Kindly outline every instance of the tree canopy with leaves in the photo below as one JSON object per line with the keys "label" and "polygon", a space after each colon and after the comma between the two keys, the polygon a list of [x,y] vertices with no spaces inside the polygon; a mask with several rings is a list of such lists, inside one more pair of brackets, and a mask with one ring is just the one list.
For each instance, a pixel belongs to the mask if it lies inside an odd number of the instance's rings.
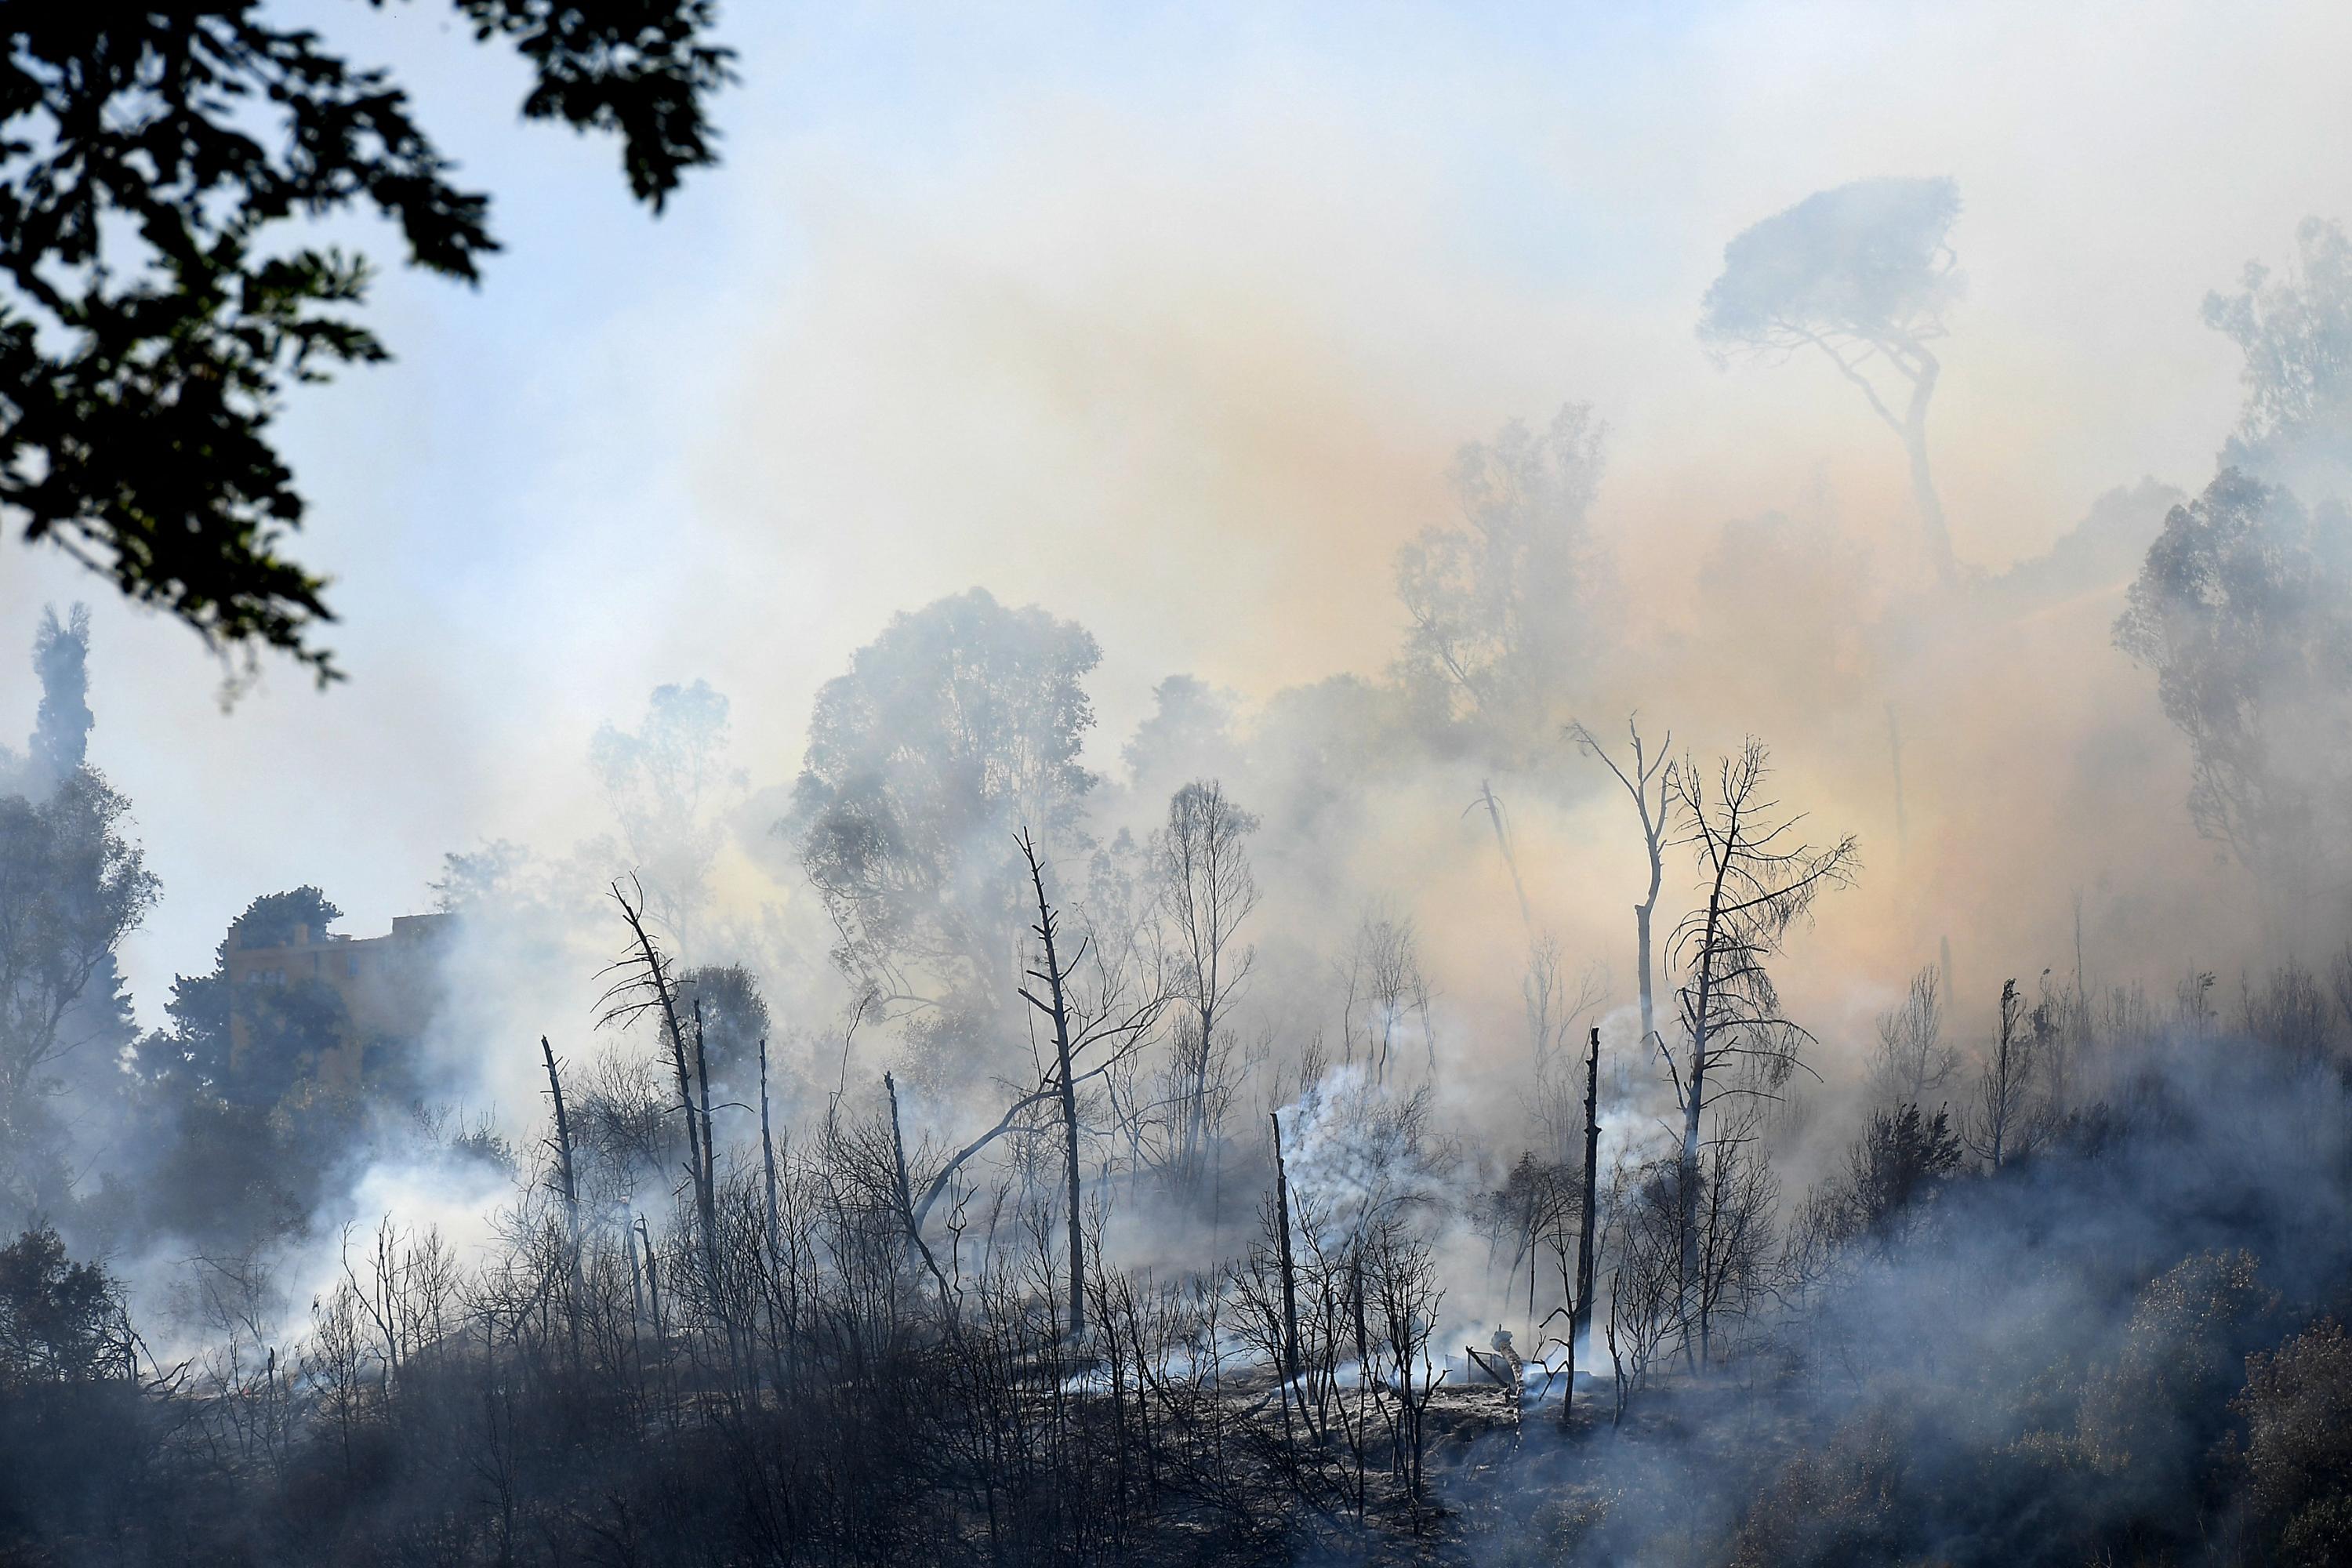
{"label": "tree canopy with leaves", "polygon": [[2345,806],[2352,784],[2338,742],[2352,720],[2352,525],[2336,503],[2306,509],[2291,493],[2228,468],[2196,500],[2173,509],[2147,555],[2114,631],[2118,647],[2156,674],[2163,712],[2190,741],[2194,768],[2189,809],[2200,833],[2228,844],[2262,883],[2273,917],[2291,919],[2327,867],[2341,867],[2352,849],[2352,814]]}
{"label": "tree canopy with leaves", "polygon": [[885,1001],[924,1005],[991,997],[998,1004],[1023,924],[1017,895],[1024,880],[1010,835],[1024,824],[1050,844],[1079,830],[1082,799],[1096,781],[1078,755],[1094,714],[1083,683],[1101,657],[1091,633],[1034,606],[1010,610],[977,588],[896,617],[816,698],[804,765],[781,832],[797,843],[802,861],[841,934],[836,962]]}
{"label": "tree canopy with leaves", "polygon": [[1426,529],[1397,552],[1397,590],[1411,620],[1398,669],[1410,690],[1440,715],[1481,725],[1501,755],[1516,756],[1551,740],[1564,694],[1572,691],[1602,639],[1594,634],[1604,562],[1588,523],[1604,465],[1605,427],[1586,405],[1565,405],[1540,434],[1514,420],[1489,444],[1472,443],[1460,451],[1448,479],[1465,526]]}
{"label": "tree canopy with leaves", "polygon": [[1699,336],[1719,360],[1748,353],[1780,360],[1810,348],[1823,353],[1905,443],[1926,541],[1938,575],[1949,582],[1956,571],[1949,536],[1928,467],[1925,419],[1942,367],[1927,344],[1945,335],[1945,311],[1960,296],[1961,281],[1947,236],[1961,207],[1956,181],[1939,178],[1870,178],[1821,192],[1740,233],[1726,247],[1724,270],[1705,295]]}
{"label": "tree canopy with leaves", "polygon": [[249,997],[236,996],[227,970],[231,946],[259,950],[289,944],[306,931],[312,941],[323,940],[342,911],[314,885],[254,898],[215,946],[213,969],[196,975],[175,975],[166,1010],[170,1026],[138,1042],[134,1057],[141,1074],[159,1081],[178,1080],[223,1091],[231,1087],[231,1014],[241,1009],[264,1044],[244,1062],[249,1082],[237,1088],[267,1103],[284,1085],[299,1058],[339,1043],[349,1020],[331,1001],[332,990],[310,982],[295,987],[301,994],[286,1006],[263,998],[257,987]]}
{"label": "tree canopy with leaves", "polygon": [[[323,578],[287,552],[306,504],[269,429],[290,388],[389,354],[358,317],[373,272],[364,256],[301,242],[303,222],[368,207],[397,225],[409,265],[471,284],[494,249],[488,197],[452,183],[453,164],[413,116],[406,93],[383,71],[352,65],[311,30],[268,26],[253,0],[201,0],[170,6],[26,4],[8,7],[0,70],[0,517],[110,578],[125,595],[172,613],[219,650],[283,649],[327,681],[339,673],[316,630],[331,619]],[[658,212],[688,170],[715,162],[705,100],[730,79],[730,52],[709,42],[714,0],[454,0],[476,40],[512,43],[536,72],[522,115],[618,135],[632,194]]]}
{"label": "tree canopy with leaves", "polygon": [[2330,495],[2352,500],[2352,243],[2336,223],[2309,216],[2296,229],[2296,259],[2282,274],[2249,261],[2237,294],[2210,293],[2203,303],[2203,320],[2235,342],[2246,357],[2242,374],[2246,395],[2240,425],[2223,450],[2222,461],[2272,483],[2286,485],[2314,502]]}
{"label": "tree canopy with leaves", "polygon": [[94,771],[85,766],[37,803],[21,795],[0,796],[0,1203],[43,1196],[56,1129],[48,1124],[43,1103],[55,1088],[65,1059],[89,1042],[86,1031],[71,1026],[77,1007],[102,974],[111,980],[113,959],[123,940],[141,924],[159,895],[158,879],[146,869],[142,848],[124,833],[130,804]]}

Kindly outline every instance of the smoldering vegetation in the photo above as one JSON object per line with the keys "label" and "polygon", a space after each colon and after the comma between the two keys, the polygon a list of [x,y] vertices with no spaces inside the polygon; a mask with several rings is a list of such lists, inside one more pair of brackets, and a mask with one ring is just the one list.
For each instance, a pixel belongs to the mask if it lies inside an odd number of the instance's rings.
{"label": "smoldering vegetation", "polygon": [[44,698],[0,805],[0,1554],[32,1563],[1522,1562],[1702,1563],[2333,1563],[2351,1555],[2352,1025],[2352,247],[2323,221],[2203,310],[2245,353],[2246,408],[2199,495],[2122,483],[2042,557],[1988,571],[1937,494],[1930,441],[1940,341],[1964,329],[1959,193],[1943,179],[1825,191],[1734,238],[1701,319],[1705,346],[1759,377],[1825,353],[1909,474],[1910,513],[1864,528],[1818,493],[1724,523],[1706,550],[1662,563],[1607,505],[1605,423],[1578,405],[1465,447],[1450,476],[1458,507],[1398,554],[1390,668],[1246,697],[1172,674],[1129,736],[1094,732],[1095,632],[978,589],[898,616],[819,692],[797,768],[737,752],[727,695],[680,681],[585,741],[610,817],[572,843],[480,841],[449,854],[428,921],[354,947],[327,889],[255,889],[205,971],[179,976],[143,1032],[116,956],[158,898],[126,800],[105,782],[85,619],[52,616],[33,643]]}

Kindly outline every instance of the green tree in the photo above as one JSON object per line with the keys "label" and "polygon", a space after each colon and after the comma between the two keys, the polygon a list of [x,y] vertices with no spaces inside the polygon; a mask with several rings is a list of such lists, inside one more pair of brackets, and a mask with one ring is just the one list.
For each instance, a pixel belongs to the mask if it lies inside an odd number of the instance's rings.
{"label": "green tree", "polygon": [[1872,178],[1822,191],[1740,233],[1725,247],[1724,270],[1705,295],[1699,336],[1719,361],[1739,353],[1779,361],[1811,348],[1826,355],[1905,445],[1926,543],[1939,577],[1948,584],[1957,573],[1947,521],[1929,469],[1926,421],[1941,368],[1928,344],[1945,335],[1945,311],[1959,297],[1961,281],[1947,236],[1961,207],[1956,181],[1941,178]]}
{"label": "green tree", "polygon": [[320,1058],[351,1041],[352,1021],[341,994],[320,980],[306,976],[290,978],[282,984],[248,985],[230,1003],[247,1025],[247,1047],[229,1079],[238,1097],[258,1103],[277,1101],[296,1083],[315,1076]]}
{"label": "green tree", "polygon": [[158,1429],[135,1375],[134,1347],[117,1286],[97,1264],[72,1262],[56,1231],[41,1226],[0,1250],[0,1557],[21,1562],[92,1537],[154,1493],[153,1441]]}
{"label": "green tree", "polygon": [[27,748],[28,783],[34,794],[43,793],[79,770],[86,760],[88,737],[95,720],[88,705],[87,661],[89,643],[89,616],[86,605],[75,605],[68,616],[61,620],[53,606],[46,610],[34,644],[34,663],[43,693]]}
{"label": "green tree", "polygon": [[1038,608],[1008,609],[977,588],[895,618],[876,641],[854,654],[850,670],[819,690],[803,770],[794,787],[793,810],[779,828],[797,842],[803,863],[841,933],[835,961],[887,1003],[967,1014],[1005,1005],[1025,922],[1018,897],[1027,879],[1012,837],[1024,825],[1049,842],[1078,833],[1083,799],[1096,780],[1077,758],[1094,714],[1082,683],[1101,656],[1092,635]]}
{"label": "green tree", "polygon": [[[168,6],[23,4],[7,7],[0,67],[0,515],[184,621],[216,649],[283,649],[327,681],[339,672],[314,634],[330,615],[323,579],[285,552],[306,506],[269,428],[290,387],[389,355],[357,316],[372,276],[363,256],[300,243],[304,223],[364,205],[398,224],[409,264],[471,284],[492,250],[488,197],[451,184],[451,167],[385,71],[354,67],[310,30],[266,25],[254,0],[194,0]],[[632,193],[657,212],[688,170],[715,162],[705,99],[730,78],[730,52],[709,42],[714,0],[454,0],[477,41],[507,40],[535,69],[523,116],[618,135]]]}
{"label": "green tree", "polygon": [[682,1015],[699,1019],[699,1047],[715,1085],[722,1085],[740,1098],[755,1090],[760,1047],[771,1033],[771,1014],[753,974],[740,964],[702,966],[684,972],[677,982],[677,1003]]}
{"label": "green tree", "polygon": [[122,831],[130,805],[96,771],[84,766],[38,805],[22,795],[0,797],[0,1200],[35,1205],[63,1195],[58,1131],[46,1104],[57,1089],[65,1059],[89,1043],[86,1031],[68,1026],[99,975],[111,976],[113,957],[123,939],[139,925],[158,897],[158,879],[145,868],[142,851]]}
{"label": "green tree", "polygon": [[698,946],[699,917],[709,900],[710,878],[725,835],[717,812],[743,777],[727,767],[730,700],[699,679],[689,685],[666,684],[652,690],[643,723],[635,733],[604,723],[591,741],[590,761],[621,828],[628,869],[642,879],[656,918],[681,949],[690,952]]}
{"label": "green tree", "polygon": [[[245,1063],[247,1079],[277,1085],[262,1097],[270,1100],[302,1058],[338,1043],[342,1026],[341,1000],[329,988],[308,984],[288,988],[305,994],[287,1001],[236,996],[228,976],[227,956],[232,945],[262,949],[285,944],[304,930],[317,939],[343,913],[316,886],[307,886],[253,899],[215,948],[214,968],[202,975],[175,975],[166,1011],[170,1026],[141,1041],[134,1051],[139,1072],[154,1082],[190,1089],[228,1090],[231,1078],[232,1012],[241,1007],[257,1038],[266,1033],[268,1044]],[[332,1005],[307,993],[323,990]]]}
{"label": "green tree", "polygon": [[2337,742],[2352,718],[2352,524],[2335,503],[2308,510],[2289,493],[2230,468],[2193,501],[2173,509],[2149,551],[2114,631],[2118,647],[2156,675],[2164,714],[2190,740],[2193,765],[2189,810],[2200,834],[2228,844],[2258,882],[2267,917],[2283,927],[2307,913],[2307,900],[2343,875],[2352,846],[2352,776]]}
{"label": "green tree", "polygon": [[82,1382],[127,1374],[128,1351],[117,1329],[121,1311],[113,1284],[98,1265],[70,1263],[57,1232],[47,1227],[27,1232],[0,1252],[0,1390],[16,1391],[31,1384]]}
{"label": "green tree", "polygon": [[1552,739],[1595,648],[1603,641],[1592,629],[1603,598],[1596,590],[1603,564],[1587,518],[1602,474],[1605,429],[1585,405],[1567,405],[1539,434],[1514,420],[1491,443],[1468,445],[1458,454],[1449,479],[1464,526],[1427,529],[1399,551],[1395,565],[1396,589],[1411,620],[1398,673],[1423,709],[1478,725],[1505,760],[1516,760]]}

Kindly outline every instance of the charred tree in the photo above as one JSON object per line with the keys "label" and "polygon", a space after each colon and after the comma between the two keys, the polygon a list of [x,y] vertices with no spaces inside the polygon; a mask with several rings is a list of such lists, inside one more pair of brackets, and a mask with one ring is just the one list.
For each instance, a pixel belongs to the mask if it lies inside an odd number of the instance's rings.
{"label": "charred tree", "polygon": [[1598,1222],[1597,1183],[1600,1127],[1597,1116],[1600,1030],[1596,1026],[1590,1032],[1587,1091],[1585,1100],[1585,1152],[1578,1253],[1576,1295],[1570,1338],[1571,1367],[1577,1340],[1590,1333],[1596,1262],[1596,1234]]}
{"label": "charred tree", "polygon": [[1571,723],[1567,733],[1585,753],[1601,761],[1627,792],[1635,805],[1649,868],[1649,877],[1645,897],[1634,906],[1640,1007],[1644,1047],[1657,1039],[1654,984],[1653,922],[1663,883],[1664,852],[1668,827],[1667,792],[1672,771],[1668,759],[1673,732],[1667,731],[1655,755],[1648,754],[1634,715],[1627,721],[1632,751],[1630,771],[1619,763],[1581,721]]}
{"label": "charred tree", "polygon": [[1772,1099],[1792,1070],[1811,1034],[1784,1017],[1766,963],[1779,952],[1791,925],[1807,914],[1821,891],[1851,884],[1859,860],[1856,841],[1850,836],[1823,849],[1796,837],[1802,816],[1786,813],[1765,792],[1769,765],[1763,743],[1750,736],[1738,757],[1720,761],[1711,792],[1705,776],[1687,760],[1668,769],[1664,794],[1679,819],[1682,843],[1696,854],[1706,901],[1682,921],[1668,943],[1668,959],[1685,978],[1679,989],[1681,1049],[1659,1047],[1684,1114],[1676,1173],[1679,1312],[1706,1338],[1700,1200],[1706,1179],[1701,1161],[1707,1114],[1719,1099]]}
{"label": "charred tree", "polygon": [[2021,1152],[2027,1129],[2032,1068],[2030,1042],[2018,1028],[2024,1011],[2015,979],[2005,980],[2000,1003],[1995,1052],[1983,1069],[1976,1111],[1968,1133],[1970,1147],[1996,1171]]}
{"label": "charred tree", "polygon": [[760,1106],[766,1237],[772,1266],[779,1263],[782,1254],[778,1168],[771,1121],[767,1039],[763,1037],[759,1040]]}
{"label": "charred tree", "polygon": [[615,882],[610,888],[630,931],[632,951],[614,966],[619,973],[606,993],[602,1023],[625,1023],[650,1011],[656,1016],[667,1044],[688,1137],[688,1172],[694,1191],[703,1263],[714,1302],[719,1298],[719,1267],[713,1161],[708,1140],[709,1122],[706,1073],[701,1104],[698,1105],[688,1065],[686,1032],[678,1013],[668,962],[646,926],[643,889],[633,885],[635,900]]}
{"label": "charred tree", "polygon": [[1032,838],[1025,830],[1016,839],[1028,868],[1039,920],[1032,929],[1041,946],[1044,967],[1024,972],[1047,988],[1047,998],[1041,999],[1024,986],[1019,994],[1051,1022],[1055,1057],[1055,1079],[1064,1132],[1069,1262],[1068,1335],[1074,1342],[1083,1336],[1085,1321],[1085,1273],[1079,1134],[1066,976],[1057,948],[1059,916],[1051,905],[1043,884],[1042,864]]}
{"label": "charred tree", "polygon": [[543,1062],[550,1085],[555,1125],[559,1193],[564,1208],[570,1297],[567,1305],[571,1350],[575,1373],[581,1363],[581,1316],[584,1294],[582,1264],[582,1242],[572,1140],[560,1077],[550,1042],[544,1035],[541,1039]]}
{"label": "charred tree", "polygon": [[1269,1115],[1273,1125],[1276,1173],[1276,1220],[1283,1308],[1283,1373],[1286,1383],[1299,1377],[1299,1337],[1294,1256],[1290,1239],[1291,1214],[1278,1112]]}

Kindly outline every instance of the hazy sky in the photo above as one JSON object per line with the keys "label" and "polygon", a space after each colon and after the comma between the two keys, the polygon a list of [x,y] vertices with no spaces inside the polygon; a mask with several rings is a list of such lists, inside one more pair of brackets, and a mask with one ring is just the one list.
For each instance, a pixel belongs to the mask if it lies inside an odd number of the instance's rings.
{"label": "hazy sky", "polygon": [[1160,677],[1187,668],[1248,691],[1388,662],[1399,630],[1388,559],[1401,538],[1447,515],[1442,473],[1458,443],[1587,399],[1615,430],[1599,513],[1637,595],[1672,596],[1686,540],[1826,484],[1846,525],[1898,563],[1909,521],[1900,448],[1825,366],[1714,368],[1692,336],[1697,302],[1734,232],[1819,188],[1874,174],[1956,175],[1967,207],[1953,235],[1969,286],[1947,349],[1933,437],[1958,552],[1991,567],[2042,549],[2103,490],[2146,475],[2198,487],[2236,406],[2235,350],[2198,322],[2198,302],[2253,257],[2283,260],[2304,215],[2352,217],[2352,8],[2342,5],[1018,6],[740,5],[725,19],[744,82],[718,103],[727,157],[654,223],[627,204],[613,145],[515,123],[523,69],[473,46],[438,5],[368,8],[307,5],[333,40],[397,65],[465,176],[493,191],[504,252],[477,294],[394,269],[378,289],[378,321],[399,363],[306,395],[283,428],[314,508],[302,554],[332,573],[345,685],[321,696],[287,667],[224,714],[215,667],[177,626],[133,613],[58,556],[10,548],[0,569],[0,716],[28,728],[36,690],[21,654],[42,601],[87,597],[95,610],[93,758],[131,796],[166,900],[128,954],[144,1017],[252,895],[309,879],[328,888],[363,935],[421,906],[442,852],[500,836],[560,848],[598,821],[584,750],[600,721],[634,722],[654,684],[704,676],[735,700],[739,762],[761,784],[791,776],[811,695],[891,613],[976,584],[1085,622],[1104,642],[1097,763],[1108,763]]}

